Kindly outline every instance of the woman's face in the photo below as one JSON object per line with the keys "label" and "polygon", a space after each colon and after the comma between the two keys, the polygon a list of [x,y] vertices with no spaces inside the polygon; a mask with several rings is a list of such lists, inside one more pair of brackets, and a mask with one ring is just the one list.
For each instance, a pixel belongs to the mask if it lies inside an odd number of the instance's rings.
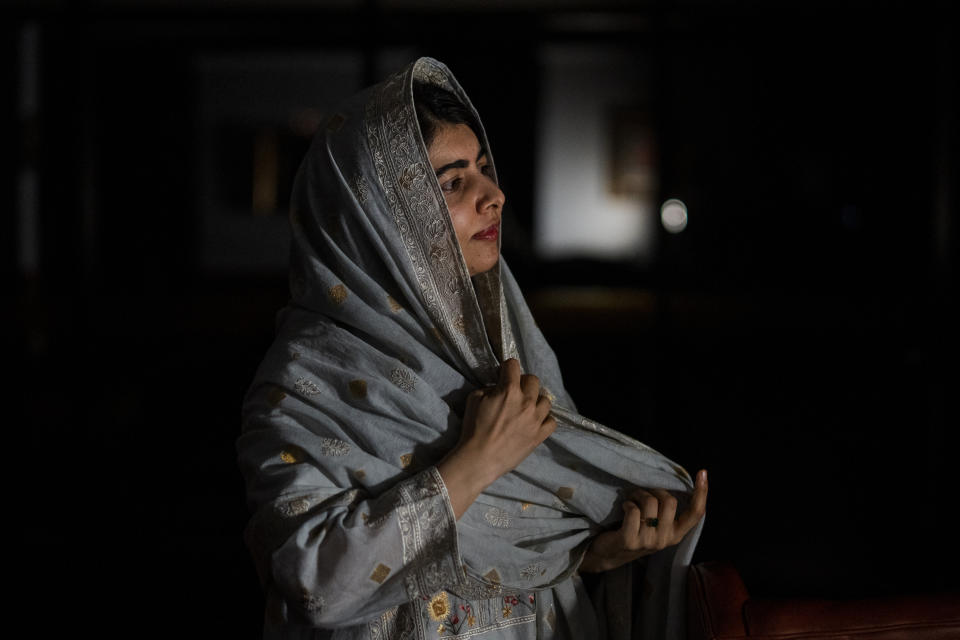
{"label": "woman's face", "polygon": [[499,258],[498,241],[502,209],[506,198],[493,179],[491,165],[475,134],[467,125],[442,123],[428,148],[429,161],[435,172],[449,210],[462,253],[471,276],[487,271],[495,266]]}

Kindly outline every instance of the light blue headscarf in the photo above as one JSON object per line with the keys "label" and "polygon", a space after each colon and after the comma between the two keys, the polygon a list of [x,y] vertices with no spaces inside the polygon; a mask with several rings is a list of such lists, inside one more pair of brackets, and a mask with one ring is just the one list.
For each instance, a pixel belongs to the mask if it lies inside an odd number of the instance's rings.
{"label": "light blue headscarf", "polygon": [[[446,66],[423,57],[392,78],[355,96],[333,115],[314,140],[295,182],[290,220],[293,231],[290,305],[280,314],[278,335],[248,392],[238,449],[254,515],[247,533],[271,602],[268,623],[328,626],[368,625],[371,638],[385,632],[402,602],[434,600],[440,591],[471,601],[507,592],[554,590],[554,599],[571,629],[576,629],[575,595],[568,586],[592,536],[619,523],[624,493],[635,486],[674,491],[684,505],[694,487],[687,472],[647,446],[580,416],[564,388],[556,358],[535,323],[506,264],[470,278],[417,124],[412,97],[413,80],[441,85],[473,106]],[[557,431],[514,470],[493,483],[457,522],[434,465],[457,443],[467,393],[497,381],[501,361],[517,357],[525,371],[536,374],[553,400]],[[683,638],[683,578],[700,530],[700,525],[679,545],[648,558],[643,589],[628,589],[629,569],[609,573],[603,611],[620,613],[600,625],[610,637]]]}

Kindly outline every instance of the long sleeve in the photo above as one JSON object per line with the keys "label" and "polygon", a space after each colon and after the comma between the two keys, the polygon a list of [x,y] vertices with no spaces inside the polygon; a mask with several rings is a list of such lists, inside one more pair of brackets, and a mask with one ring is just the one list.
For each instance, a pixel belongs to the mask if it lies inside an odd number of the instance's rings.
{"label": "long sleeve", "polygon": [[427,598],[442,588],[458,582],[463,572],[457,544],[456,521],[442,478],[433,465],[413,475],[400,473],[401,480],[369,489],[346,482],[367,467],[374,474],[383,474],[384,462],[364,452],[355,443],[316,434],[289,416],[282,423],[247,431],[237,443],[255,512],[247,531],[247,539],[270,598],[279,596],[267,616],[275,622],[330,628],[350,626],[369,621],[390,608],[418,598]]}

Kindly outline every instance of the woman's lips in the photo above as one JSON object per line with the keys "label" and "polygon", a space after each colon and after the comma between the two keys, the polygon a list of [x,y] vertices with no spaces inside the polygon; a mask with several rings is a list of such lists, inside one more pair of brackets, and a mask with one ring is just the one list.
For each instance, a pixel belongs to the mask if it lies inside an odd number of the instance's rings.
{"label": "woman's lips", "polygon": [[499,233],[499,224],[494,224],[473,236],[473,239],[484,240],[497,240]]}

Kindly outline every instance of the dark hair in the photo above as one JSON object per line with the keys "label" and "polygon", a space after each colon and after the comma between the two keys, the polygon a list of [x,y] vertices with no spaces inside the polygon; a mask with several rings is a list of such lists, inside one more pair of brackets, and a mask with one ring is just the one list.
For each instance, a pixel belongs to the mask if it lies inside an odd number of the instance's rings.
{"label": "dark hair", "polygon": [[483,146],[483,141],[479,122],[471,110],[453,93],[439,86],[418,81],[413,82],[413,95],[417,119],[425,145],[429,147],[434,138],[441,123],[462,124],[468,125]]}

